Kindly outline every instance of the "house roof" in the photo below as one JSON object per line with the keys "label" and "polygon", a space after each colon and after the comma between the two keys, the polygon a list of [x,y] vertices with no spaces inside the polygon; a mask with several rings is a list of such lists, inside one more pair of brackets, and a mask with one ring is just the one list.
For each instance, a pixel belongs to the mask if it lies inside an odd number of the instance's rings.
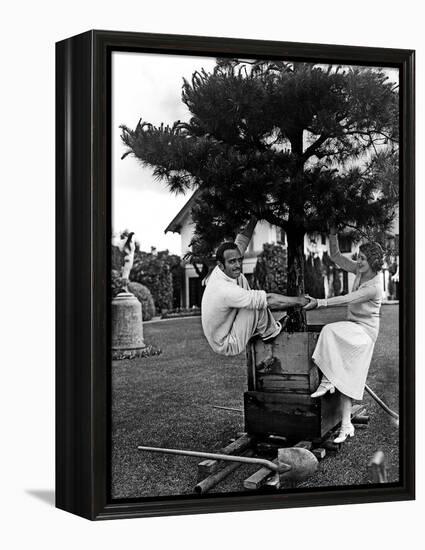
{"label": "house roof", "polygon": [[185,204],[165,229],[164,233],[171,232],[180,233],[183,222],[187,214],[190,213],[192,207],[199,193],[199,190],[196,190]]}

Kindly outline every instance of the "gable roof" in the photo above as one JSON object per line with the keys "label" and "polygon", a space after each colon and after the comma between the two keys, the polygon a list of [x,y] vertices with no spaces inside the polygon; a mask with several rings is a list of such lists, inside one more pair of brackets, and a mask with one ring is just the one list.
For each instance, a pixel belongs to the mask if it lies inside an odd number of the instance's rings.
{"label": "gable roof", "polygon": [[187,214],[190,213],[191,209],[199,194],[199,189],[197,189],[173,219],[168,225],[163,233],[171,232],[180,233],[182,225]]}

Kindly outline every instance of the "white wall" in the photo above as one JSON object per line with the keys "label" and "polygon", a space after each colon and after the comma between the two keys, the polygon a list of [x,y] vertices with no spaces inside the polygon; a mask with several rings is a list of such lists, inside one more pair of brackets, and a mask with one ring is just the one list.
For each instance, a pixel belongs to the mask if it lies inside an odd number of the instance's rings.
{"label": "white wall", "polygon": [[181,227],[180,235],[181,239],[181,256],[183,257],[190,249],[190,245],[194,232],[194,225],[190,213],[188,213],[185,217]]}
{"label": "white wall", "polygon": [[260,253],[263,249],[263,243],[277,243],[278,238],[277,231],[277,227],[270,225],[267,221],[261,220],[257,225],[254,232],[253,237],[253,242],[252,249],[256,254]]}
{"label": "white wall", "polygon": [[[2,66],[1,102],[1,182],[0,221],[4,242],[1,289],[2,337],[1,355],[2,381],[0,388],[1,426],[1,543],[6,549],[58,550],[97,548],[103,550],[132,549],[189,549],[236,548],[240,549],[291,548],[298,550],[317,548],[353,550],[372,548],[391,550],[418,545],[423,538],[425,401],[422,396],[425,380],[421,348],[418,355],[417,382],[420,391],[418,403],[418,502],[298,509],[104,522],[93,524],[55,509],[29,491],[47,491],[48,501],[54,485],[54,94],[54,42],[91,28],[221,36],[418,49],[418,153],[425,150],[423,127],[425,90],[423,64],[425,49],[421,4],[417,0],[343,3],[331,0],[298,2],[237,0],[208,2],[163,0],[159,2],[97,0],[65,2],[27,1],[8,2],[3,7],[1,41]],[[424,281],[424,254],[425,216],[418,216],[418,281]],[[417,329],[419,346],[425,332],[423,292],[418,292]],[[424,185],[417,185],[418,212],[424,212]],[[425,180],[423,154],[418,154],[418,182]],[[13,270],[13,260],[17,256],[22,259],[18,270]]]}
{"label": "white wall", "polygon": [[[277,228],[264,221],[260,221],[255,228],[251,242],[252,242],[252,246],[250,246],[248,251],[249,253],[254,252],[258,253],[262,251],[263,243],[276,243],[278,238]],[[180,236],[181,234],[181,248],[182,256],[189,250],[189,246],[194,233],[194,226],[189,212],[185,217],[181,227]]]}

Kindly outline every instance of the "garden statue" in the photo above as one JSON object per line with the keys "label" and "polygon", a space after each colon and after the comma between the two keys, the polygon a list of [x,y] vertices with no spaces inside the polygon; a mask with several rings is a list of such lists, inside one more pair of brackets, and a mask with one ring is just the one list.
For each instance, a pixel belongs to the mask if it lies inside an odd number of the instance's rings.
{"label": "garden statue", "polygon": [[145,347],[143,336],[143,329],[142,306],[138,299],[128,290],[129,276],[134,260],[135,246],[136,248],[134,231],[129,233],[123,233],[118,237],[114,235],[112,240],[113,248],[112,266],[114,270],[120,272],[119,287],[119,293],[112,299],[112,352],[114,358],[129,358],[137,356]]}
{"label": "garden statue", "polygon": [[112,259],[112,266],[115,271],[120,271],[120,292],[128,292],[129,277],[133,264],[136,245],[136,240],[134,232],[127,233],[126,231],[118,235],[114,235],[112,239],[112,245],[118,253]]}

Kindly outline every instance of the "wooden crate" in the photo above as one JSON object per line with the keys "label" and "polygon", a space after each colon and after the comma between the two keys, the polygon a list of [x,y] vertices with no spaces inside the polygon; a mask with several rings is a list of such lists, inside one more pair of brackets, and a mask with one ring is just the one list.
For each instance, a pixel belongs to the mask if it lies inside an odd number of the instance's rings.
{"label": "wooden crate", "polygon": [[[289,393],[312,393],[317,387],[319,383],[319,372],[311,358],[320,332],[303,332],[301,333],[281,333],[272,344],[267,345],[260,339],[255,339],[249,343],[247,352],[248,356],[248,391],[273,391]],[[267,372],[259,372],[262,363],[269,354],[272,349],[274,361]]]}
{"label": "wooden crate", "polygon": [[[308,332],[298,333],[281,333],[272,344],[265,345],[261,339],[253,339],[247,349],[248,379],[248,391],[244,396],[245,428],[248,433],[259,436],[263,435],[274,434],[301,439],[305,439],[322,437],[340,421],[339,396],[335,394],[312,400],[309,395],[318,387],[320,376],[318,369],[311,359],[321,328],[315,324]],[[271,350],[273,355],[273,361],[264,365],[264,359],[270,355]]]}
{"label": "wooden crate", "polygon": [[317,438],[321,438],[340,422],[339,401],[339,396],[335,394],[331,395],[328,394],[318,399],[313,399],[307,394],[299,394],[271,392],[247,391],[244,395],[245,430],[251,435],[260,437],[272,434],[284,436],[288,438],[311,440]]}

